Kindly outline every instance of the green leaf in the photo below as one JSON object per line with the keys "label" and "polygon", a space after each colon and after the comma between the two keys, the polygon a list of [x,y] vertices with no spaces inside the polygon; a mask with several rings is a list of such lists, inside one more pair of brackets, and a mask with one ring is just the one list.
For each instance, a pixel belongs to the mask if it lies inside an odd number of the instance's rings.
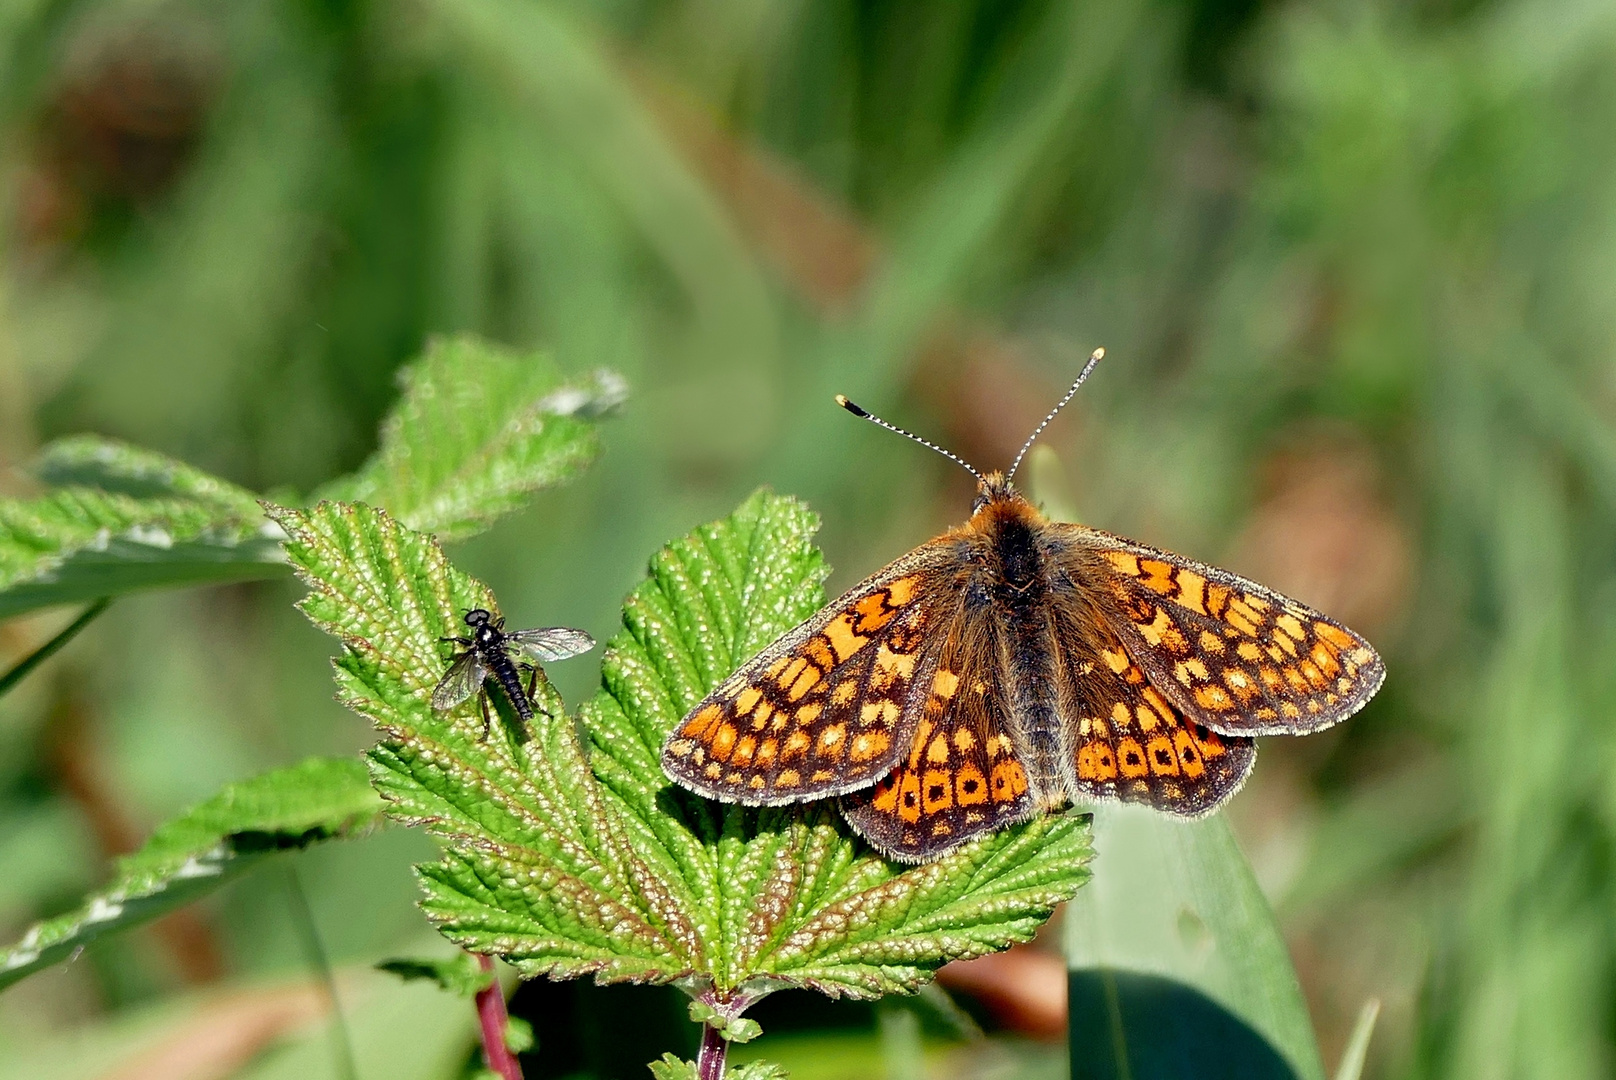
{"label": "green leaf", "polygon": [[1275,1080],[1323,1080],[1323,1069],[1300,986],[1270,909],[1222,816],[1184,823],[1138,807],[1106,805],[1095,813],[1095,846],[1100,853],[1094,883],[1068,907],[1064,922],[1068,962],[1071,969],[1070,1030],[1073,1076],[1183,1077],[1182,1062],[1217,1059],[1228,1074]]}
{"label": "green leaf", "polygon": [[485,971],[471,954],[461,952],[447,959],[425,958],[395,958],[376,963],[375,968],[395,975],[406,981],[425,980],[434,982],[446,991],[468,999],[492,985],[496,974],[491,970]]}
{"label": "green leaf", "polygon": [[1360,1080],[1366,1060],[1368,1049],[1380,1011],[1379,999],[1369,999],[1361,1009],[1334,1075],[1334,1080]]}
{"label": "green leaf", "polygon": [[[762,1060],[756,1060],[727,1067],[725,1071],[725,1080],[788,1080],[789,1074],[781,1066]],[[655,1080],[700,1080],[695,1062],[683,1060],[670,1053],[665,1053],[662,1058],[647,1065]]]}
{"label": "green leaf", "polygon": [[231,785],[159,828],[140,850],[119,860],[113,882],[70,913],[37,924],[16,944],[0,954],[0,989],[61,960],[99,936],[131,928],[212,891],[269,854],[352,833],[377,821],[381,804],[368,784],[364,764],[357,760],[311,758],[299,764]]}
{"label": "green leaf", "polygon": [[[520,1054],[528,1052],[536,1046],[536,1036],[531,1024],[522,1017],[507,1017],[505,1040],[506,1045],[513,1053]],[[1355,1076],[1349,1080],[1358,1080]]]}
{"label": "green leaf", "polygon": [[863,997],[917,989],[940,964],[1023,941],[1087,879],[1088,829],[1083,815],[1050,816],[968,843],[937,862],[915,867],[890,865],[857,840],[830,805],[760,810],[711,803],[671,786],[657,763],[661,741],[681,713],[760,647],[818,607],[825,567],[811,540],[817,519],[797,501],[759,491],[735,513],[665,548],[625,605],[624,628],[606,650],[602,689],[579,718],[592,747],[587,758],[554,690],[540,681],[531,730],[497,723],[486,739],[473,701],[448,715],[434,713],[428,699],[447,662],[437,638],[453,631],[468,606],[495,607],[487,588],[450,568],[438,544],[365,505],[324,504],[309,512],[278,511],[291,561],[313,588],[301,606],[318,625],[341,637],[346,648],[337,663],[341,700],[376,722],[384,737],[372,753],[373,777],[396,818],[427,827],[448,841],[443,861],[420,868],[427,914],[450,940],[473,951],[502,955],[526,976],[574,977],[592,973],[600,981],[674,981],[725,1000],[792,985]]}
{"label": "green leaf", "polygon": [[221,515],[232,515],[257,522],[262,517],[257,495],[168,456],[99,436],[81,435],[60,439],[47,446],[31,470],[38,478],[54,487],[86,487],[138,499],[169,498],[186,500],[218,510]]}
{"label": "green leaf", "polygon": [[0,499],[0,619],[47,606],[88,601],[139,589],[260,578],[284,572],[278,531],[267,525],[252,494],[164,456],[107,440],[80,436],[50,445],[35,467],[42,479],[63,485],[36,499]]}
{"label": "green leaf", "polygon": [[458,540],[484,530],[495,517],[519,506],[526,494],[570,478],[591,462],[599,450],[595,419],[617,407],[626,395],[626,386],[617,374],[604,370],[568,381],[545,353],[516,354],[470,337],[432,340],[422,358],[400,371],[402,398],[384,425],[379,449],[356,474],[327,486],[318,497],[378,504],[411,528]]}

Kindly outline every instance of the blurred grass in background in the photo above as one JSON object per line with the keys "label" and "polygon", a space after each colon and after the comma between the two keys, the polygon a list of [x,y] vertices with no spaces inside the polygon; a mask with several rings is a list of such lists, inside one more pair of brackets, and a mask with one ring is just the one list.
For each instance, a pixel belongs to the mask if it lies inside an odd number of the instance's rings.
{"label": "blurred grass in background", "polygon": [[[393,371],[433,333],[465,330],[553,352],[568,371],[616,367],[635,389],[599,467],[460,552],[518,624],[572,623],[605,638],[648,553],[764,481],[813,501],[841,587],[966,513],[969,479],[940,459],[848,419],[829,400],[838,391],[991,467],[1004,463],[1096,344],[1111,355],[1050,436],[1038,479],[1090,522],[1243,571],[1340,617],[1376,641],[1392,676],[1366,713],[1319,738],[1271,741],[1231,817],[1288,934],[1329,1062],[1366,997],[1386,1002],[1367,1076],[1603,1078],[1616,1059],[1616,6],[1578,0],[865,2],[431,0],[190,3],[167,0],[9,0],[0,7],[0,463],[19,466],[48,438],[90,430],[163,450],[257,490],[304,491],[360,462],[394,393]],[[123,602],[0,709],[0,916],[8,934],[72,901],[157,821],[228,781],[307,754],[355,751],[370,735],[331,699],[323,640],[301,621],[287,582],[152,596]],[[0,1065],[75,1025],[94,1031],[214,978],[307,973],[284,884],[270,875],[0,996]],[[423,933],[407,868],[429,845],[397,830],[302,857],[299,873],[335,963],[379,960]],[[560,1018],[550,1049],[637,1009],[636,1029],[687,1038],[677,1007],[652,993],[531,987],[530,1009]],[[72,617],[64,612],[0,626],[0,664],[22,655]],[[580,1048],[569,1068],[637,1077],[649,1053],[619,1063]],[[552,672],[571,701],[595,679],[587,659]]]}

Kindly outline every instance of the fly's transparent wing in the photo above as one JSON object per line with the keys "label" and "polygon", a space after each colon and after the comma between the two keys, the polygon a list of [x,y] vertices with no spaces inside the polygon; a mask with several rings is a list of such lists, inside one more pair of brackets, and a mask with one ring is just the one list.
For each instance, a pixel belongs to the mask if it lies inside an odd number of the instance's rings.
{"label": "fly's transparent wing", "polygon": [[583,653],[593,648],[596,642],[590,635],[579,630],[561,627],[550,627],[516,631],[505,634],[505,643],[509,648],[518,652],[525,658],[537,662],[553,662]]}
{"label": "fly's transparent wing", "polygon": [[474,650],[458,655],[434,690],[432,697],[432,708],[441,711],[452,709],[479,691],[489,672]]}

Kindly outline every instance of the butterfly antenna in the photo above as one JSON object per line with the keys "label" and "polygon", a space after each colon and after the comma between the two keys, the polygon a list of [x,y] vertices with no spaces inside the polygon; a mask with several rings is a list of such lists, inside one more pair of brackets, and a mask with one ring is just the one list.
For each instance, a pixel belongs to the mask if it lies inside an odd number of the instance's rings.
{"label": "butterfly antenna", "polygon": [[1023,459],[1035,441],[1046,427],[1075,395],[1097,364],[1105,355],[1104,348],[1096,348],[1074,382],[1067,392],[1031,434],[1018,453],[1006,476],[1007,483],[1013,477]]}
{"label": "butterfly antenna", "polygon": [[980,472],[957,455],[929,441],[884,420],[868,412],[839,393],[835,398],[836,403],[854,415],[900,435],[931,449],[966,469],[981,483],[983,478]]}

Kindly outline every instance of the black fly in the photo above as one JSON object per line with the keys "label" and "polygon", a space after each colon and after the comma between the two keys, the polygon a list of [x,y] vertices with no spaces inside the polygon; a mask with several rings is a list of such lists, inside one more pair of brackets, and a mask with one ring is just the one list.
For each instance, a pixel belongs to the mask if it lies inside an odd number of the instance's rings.
{"label": "black fly", "polygon": [[464,618],[472,636],[444,638],[465,647],[465,651],[456,656],[432,694],[432,707],[440,712],[451,709],[480,691],[490,675],[496,679],[513,708],[525,723],[534,716],[528,692],[522,686],[518,668],[568,658],[593,648],[595,641],[583,631],[561,627],[542,628],[505,632],[504,619],[478,607],[467,612]]}

